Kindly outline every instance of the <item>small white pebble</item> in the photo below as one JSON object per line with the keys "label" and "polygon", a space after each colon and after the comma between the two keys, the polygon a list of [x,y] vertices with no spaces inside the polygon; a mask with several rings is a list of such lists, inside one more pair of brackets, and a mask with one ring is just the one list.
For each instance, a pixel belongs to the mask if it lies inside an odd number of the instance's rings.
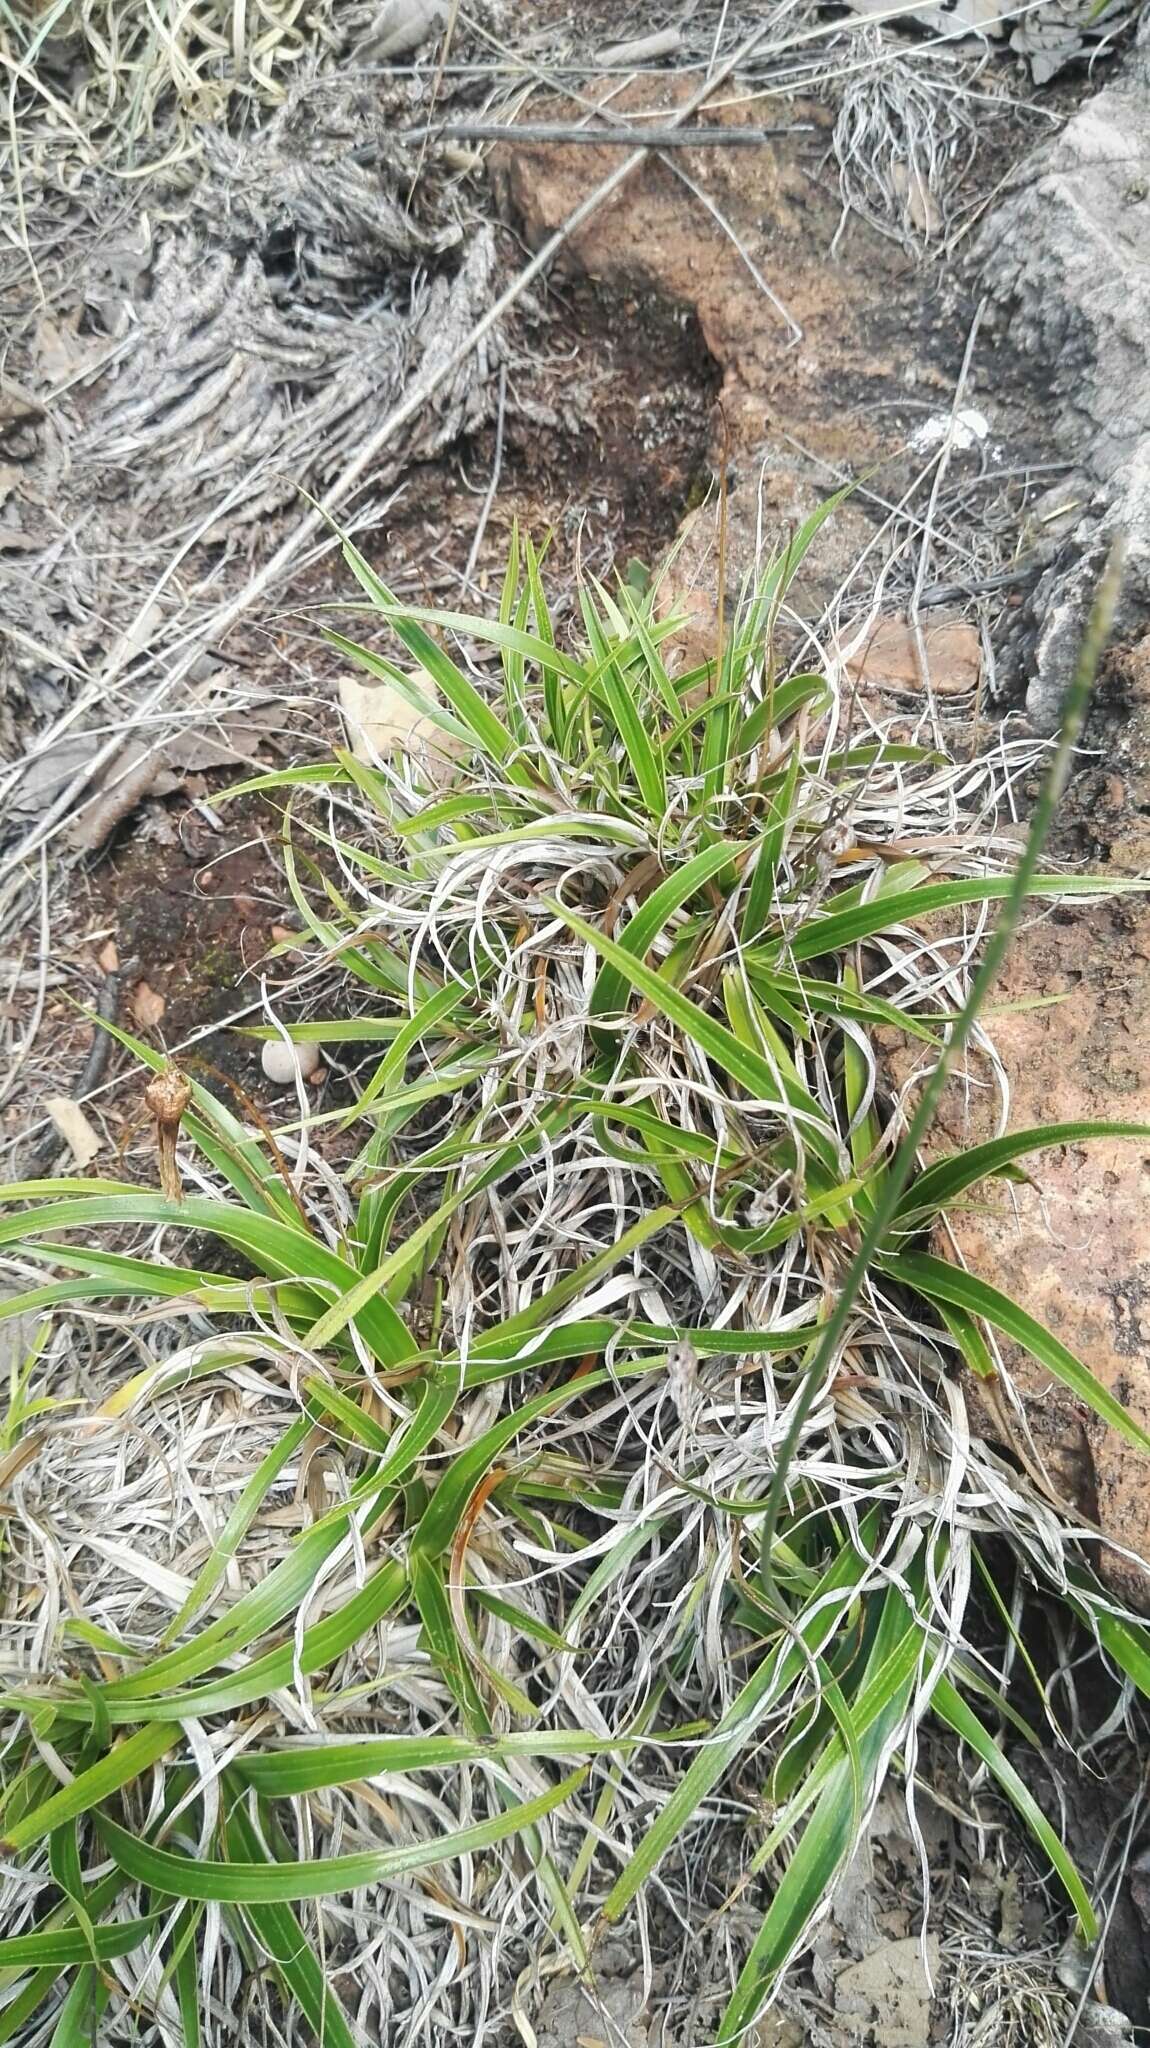
{"label": "small white pebble", "polygon": [[306,1041],[289,1045],[277,1038],[263,1043],[261,1059],[264,1074],[273,1083],[280,1086],[290,1085],[298,1074],[305,1079],[312,1075],[321,1063],[321,1050],[318,1044]]}

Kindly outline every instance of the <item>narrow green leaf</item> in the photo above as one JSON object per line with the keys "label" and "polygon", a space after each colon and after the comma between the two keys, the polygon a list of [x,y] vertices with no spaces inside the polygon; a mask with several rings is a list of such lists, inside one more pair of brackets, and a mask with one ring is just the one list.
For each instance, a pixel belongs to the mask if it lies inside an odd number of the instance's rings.
{"label": "narrow green leaf", "polygon": [[[40,1968],[35,1970],[25,1984],[0,2010],[0,2044],[7,2044],[22,2034],[23,2028],[57,1987],[60,1974],[58,1968]],[[21,1972],[15,1970],[5,1973],[12,1978]]]}
{"label": "narrow green leaf", "polygon": [[420,690],[409,674],[377,652],[330,629],[325,629],[324,639],[337,652],[375,678],[383,682],[421,717],[444,732],[458,744],[471,748],[478,736],[470,722],[447,711],[438,695]]}
{"label": "narrow green leaf", "polygon": [[738,739],[738,753],[743,758],[764,740],[772,727],[780,728],[801,709],[808,705],[813,707],[814,719],[818,719],[834,699],[824,676],[806,672],[776,685],[773,693],[762,698],[743,722]]}
{"label": "narrow green leaf", "polygon": [[182,2048],[201,2048],[202,2036],[199,1993],[198,1954],[194,1938],[199,1918],[194,1908],[189,1908],[185,1924],[176,1937],[176,1952],[172,1967],[172,1975],[183,2034]]}
{"label": "narrow green leaf", "polygon": [[182,1720],[201,1719],[261,1700],[303,1676],[325,1670],[403,1600],[409,1586],[403,1564],[391,1558],[367,1579],[364,1585],[331,1613],[305,1631],[299,1646],[292,1640],[251,1659],[234,1672],[189,1689],[108,1701],[108,1710],[113,1723],[136,1722],[179,1716]]}
{"label": "narrow green leaf", "polygon": [[[57,1231],[127,1223],[165,1224],[185,1230],[203,1230],[246,1251],[267,1272],[307,1282],[338,1298],[357,1283],[358,1274],[304,1229],[206,1197],[189,1197],[179,1203],[139,1189],[121,1193],[113,1189],[102,1194],[58,1202],[0,1219],[0,1243],[11,1243]],[[365,1305],[357,1326],[383,1364],[405,1364],[415,1348],[400,1317],[388,1301],[378,1297]],[[0,1198],[18,1199],[24,1191],[18,1187],[0,1191]]]}
{"label": "narrow green leaf", "polygon": [[411,1539],[411,1553],[436,1558],[449,1548],[464,1511],[478,1482],[490,1471],[511,1442],[535,1419],[551,1412],[584,1391],[609,1383],[610,1375],[603,1370],[545,1390],[502,1417],[467,1446],[448,1467],[436,1487]]}
{"label": "narrow green leaf", "polygon": [[1099,1925],[1096,1913],[1075,1864],[1025,1784],[996,1741],[945,1676],[939,1679],[932,1696],[933,1710],[946,1725],[966,1743],[984,1763],[1025,1825],[1029,1828],[1056,1872],[1076,1913],[1083,1941],[1092,1946],[1099,1938]]}
{"label": "narrow green leaf", "polygon": [[167,1645],[177,1639],[206,1604],[220,1584],[271,1488],[284,1468],[299,1451],[313,1425],[311,1418],[305,1415],[297,1419],[260,1463],[241,1492],[189,1594],[165,1630],[162,1640]]}
{"label": "narrow green leaf", "polygon": [[849,1547],[841,1550],[808,1604],[807,1612],[777,1651],[770,1652],[741,1690],[660,1809],[605,1901],[602,1914],[609,1923],[616,1923],[731,1762],[747,1748],[755,1727],[806,1667],[809,1655],[819,1653],[840,1623],[869,1562]]}
{"label": "narrow green leaf", "polygon": [[[941,909],[1010,899],[1015,877],[1001,876],[924,883],[910,890],[876,896],[872,901],[837,911],[831,898],[831,907],[771,944],[795,963],[839,952],[861,940]],[[1026,896],[1075,899],[1129,893],[1150,885],[1134,880],[1075,875],[1036,875],[1026,884]]]}
{"label": "narrow green leaf", "polygon": [[[486,1849],[537,1822],[566,1802],[582,1783],[586,1772],[578,1771],[537,1797],[514,1805],[487,1820],[439,1836],[384,1849],[310,1861],[277,1863],[201,1859],[152,1846],[101,1816],[97,1826],[109,1852],[128,1877],[167,1896],[228,1903],[248,1907],[313,1898],[336,1896],[367,1886],[375,1885]],[[5,1960],[0,1942],[0,1964]]]}
{"label": "narrow green leaf", "polygon": [[345,544],[344,557],[380,612],[462,722],[490,756],[506,767],[511,780],[530,780],[525,770],[513,762],[514,744],[511,734],[462,670],[425,630],[422,621],[460,630],[505,646],[513,629],[455,614],[415,611],[402,607],[350,542]]}
{"label": "narrow green leaf", "polygon": [[686,1032],[702,1050],[758,1100],[784,1107],[779,1079],[767,1061],[656,972],[557,901],[551,900],[547,906],[668,1018]]}
{"label": "narrow green leaf", "polygon": [[430,1656],[463,1714],[465,1725],[486,1731],[490,1724],[461,1644],[456,1634],[440,1560],[413,1545],[409,1562],[411,1590],[422,1623],[421,1646]]}
{"label": "narrow green leaf", "polygon": [[[361,1017],[340,1020],[324,1018],[298,1023],[285,1022],[277,1026],[236,1026],[236,1035],[262,1042],[281,1041],[284,1034],[294,1043],[314,1041],[333,1044],[354,1044],[393,1041],[409,1027],[411,1020],[405,1014],[386,1018]],[[460,1000],[462,991],[455,991],[456,1002]]]}
{"label": "narrow green leaf", "polygon": [[845,1753],[841,1729],[813,1772],[806,1791],[821,1786],[813,1811],[777,1888],[719,2027],[717,2048],[737,2048],[772,1985],[778,1979],[855,1846],[853,1772],[856,1767],[862,1774],[865,1800],[873,1790],[888,1747],[908,1709],[923,1645],[921,1623],[894,1588],[886,1597],[866,1669],[868,1701],[848,1702],[845,1711],[855,1719],[856,1766]]}
{"label": "narrow green leaf", "polygon": [[[88,1934],[82,1928],[60,1928],[0,1939],[0,1970],[21,1967],[61,1969],[90,1962],[92,1950]],[[95,1926],[91,1931],[98,1958],[106,1960],[129,1954],[155,1937],[158,1916],[152,1916]]]}
{"label": "narrow green leaf", "polygon": [[26,1816],[7,1830],[3,1846],[10,1854],[23,1851],[48,1835],[52,1830],[81,1815],[135,1779],[170,1748],[179,1737],[180,1729],[158,1722],[129,1736]]}
{"label": "narrow green leaf", "polygon": [[729,1022],[739,1042],[764,1059],[775,1077],[776,1093],[781,1082],[784,1098],[797,1123],[803,1147],[811,1152],[833,1180],[837,1179],[848,1158],[824,1108],[804,1084],[795,1059],[778,1030],[757,1001],[748,983],[736,969],[727,969],[722,976],[722,991]]}
{"label": "narrow green leaf", "polygon": [[774,1539],[788,1488],[790,1467],[809,1415],[849,1329],[855,1303],[889,1234],[899,1200],[916,1167],[918,1152],[938,1108],[952,1063],[966,1045],[1007,950],[1027,895],[1034,892],[1039,862],[1081,732],[1093,682],[1114,616],[1121,576],[1121,543],[1114,543],[1093,604],[1063,708],[1060,732],[1017,866],[1005,883],[1004,907],[987,942],[962,1008],[905,1129],[846,1271],[839,1277],[834,1301],[799,1394],[792,1404],[786,1435],[775,1466],[763,1528],[763,1573],[768,1600],[778,1602],[778,1589],[773,1580]]}
{"label": "narrow green leaf", "polygon": [[678,1206],[662,1205],[648,1211],[602,1251],[571,1269],[526,1308],[505,1319],[496,1334],[503,1342],[525,1336],[550,1320],[643,1245],[680,1218]]}
{"label": "narrow green leaf", "polygon": [[899,1220],[934,1215],[949,1207],[964,1190],[984,1179],[997,1174],[1033,1152],[1098,1138],[1127,1138],[1150,1141],[1150,1125],[1096,1119],[1056,1123],[1014,1132],[939,1160],[916,1177],[905,1190],[897,1213]]}
{"label": "narrow green leaf", "polygon": [[901,1252],[883,1255],[880,1262],[883,1272],[911,1287],[930,1301],[952,1305],[992,1324],[1028,1352],[1106,1422],[1139,1448],[1150,1451],[1150,1436],[1080,1360],[1065,1347],[1058,1338],[1009,1297],[979,1277],[926,1253]]}
{"label": "narrow green leaf", "polygon": [[[188,1645],[166,1653],[129,1678],[112,1682],[102,1690],[108,1703],[153,1696],[166,1687],[181,1686],[216,1663],[252,1644],[297,1607],[310,1589],[321,1564],[344,1536],[349,1504],[306,1531],[293,1549],[273,1570]],[[418,1407],[392,1438],[387,1455],[365,1481],[359,1504],[379,1499],[406,1477],[448,1417],[457,1397],[456,1389],[445,1382],[427,1381],[421,1392]]]}
{"label": "narrow green leaf", "polygon": [[[932,1045],[940,1044],[940,1032],[922,1017],[898,1005],[859,991],[845,974],[842,982],[825,981],[813,976],[793,976],[783,972],[768,973],[760,968],[750,968],[749,977],[757,993],[764,994],[769,990],[781,993],[802,1009],[835,1018],[852,1020],[867,1026],[887,1026]],[[939,1017],[933,1023],[940,1025],[950,1020]]]}
{"label": "narrow green leaf", "polygon": [[[665,878],[626,923],[618,943],[630,956],[643,960],[670,918],[711,880],[742,851],[736,843],[722,842],[705,849]],[[598,972],[589,1006],[590,1014],[599,1020],[612,1017],[624,1009],[629,995],[629,981],[619,970],[608,965]]]}
{"label": "narrow green leaf", "polygon": [[[400,628],[429,625],[501,648],[509,648],[545,668],[549,667],[570,680],[579,682],[584,672],[576,659],[564,653],[545,637],[517,631],[514,627],[477,615],[441,609],[406,605],[388,593],[382,583],[359,557],[371,581],[368,592],[376,599],[371,609],[386,618],[413,653],[422,642],[408,637]],[[443,655],[437,642],[431,641],[430,646],[437,655]]]}
{"label": "narrow green leaf", "polygon": [[791,823],[801,763],[796,740],[792,745],[786,771],[781,784],[771,797],[766,826],[760,840],[742,914],[740,930],[743,945],[752,945],[758,941],[774,915],[776,880]]}
{"label": "narrow green leaf", "polygon": [[244,1753],[232,1768],[233,1774],[266,1798],[292,1797],[320,1789],[354,1784],[377,1775],[449,1767],[480,1761],[504,1760],[515,1757],[575,1759],[633,1749],[635,1741],[627,1737],[603,1737],[585,1729],[528,1730],[501,1736],[472,1737],[456,1735],[397,1736],[315,1744],[301,1743],[259,1754]]}
{"label": "narrow green leaf", "polygon": [[1084,1604],[1080,1611],[1096,1632],[1101,1645],[1145,1697],[1150,1698],[1150,1632],[1099,1607]]}
{"label": "narrow green leaf", "polygon": [[98,2024],[110,1996],[109,1986],[94,1964],[88,1964],[79,1971],[68,1992],[49,2043],[49,2048],[90,2048],[98,2038]]}
{"label": "narrow green leaf", "polygon": [[[248,1904],[243,1914],[289,1997],[295,2001],[321,2048],[359,2048],[359,2039],[349,2024],[338,1997],[298,1919],[286,1902]],[[230,1858],[277,1868],[264,1852],[258,1835],[243,1807],[234,1807],[225,1827]]]}
{"label": "narrow green leaf", "polygon": [[584,589],[579,592],[589,646],[599,665],[599,687],[628,758],[649,821],[658,829],[667,811],[665,771],[660,740],[645,726],[642,709],[633,694],[630,679],[594,610],[589,592]]}
{"label": "narrow green leaf", "polygon": [[976,1320],[964,1310],[946,1302],[936,1301],[935,1305],[948,1331],[954,1339],[967,1366],[977,1377],[989,1380],[997,1377],[997,1367],[987,1342]]}

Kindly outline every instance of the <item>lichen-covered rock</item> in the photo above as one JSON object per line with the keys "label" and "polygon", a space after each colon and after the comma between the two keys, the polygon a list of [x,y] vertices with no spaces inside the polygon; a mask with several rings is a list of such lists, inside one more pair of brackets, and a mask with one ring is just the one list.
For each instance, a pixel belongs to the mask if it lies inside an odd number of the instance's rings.
{"label": "lichen-covered rock", "polygon": [[1010,191],[983,228],[976,254],[995,318],[1013,350],[1033,359],[1052,401],[1052,425],[1065,454],[1086,474],[1089,486],[1072,543],[1051,551],[1028,608],[1035,640],[1026,710],[1040,730],[1054,729],[1088,605],[1096,565],[1112,532],[1123,532],[1127,545],[1126,582],[1118,630],[1133,631],[1150,612],[1150,353],[1150,183],[1144,143],[1150,128],[1150,27],[1146,24],[1135,49],[1106,89],[1085,101],[1056,139],[1036,152],[1012,178]]}

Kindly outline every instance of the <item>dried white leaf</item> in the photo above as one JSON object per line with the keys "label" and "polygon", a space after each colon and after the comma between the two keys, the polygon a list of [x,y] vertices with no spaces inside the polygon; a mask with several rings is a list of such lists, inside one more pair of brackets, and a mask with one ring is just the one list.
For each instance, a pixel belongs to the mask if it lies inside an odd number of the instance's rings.
{"label": "dried white leaf", "polygon": [[104,1538],[88,1530],[84,1537],[85,1544],[112,1565],[127,1578],[144,1585],[157,1593],[172,1608],[180,1607],[193,1589],[193,1580],[172,1570],[127,1544]]}
{"label": "dried white leaf", "polygon": [[[349,730],[354,754],[367,765],[396,756],[411,763],[427,782],[440,787],[450,780],[461,748],[458,741],[421,712],[396,689],[386,682],[364,683],[352,675],[342,675],[339,682],[340,705]],[[439,701],[430,680],[422,676],[411,679],[424,697]]]}

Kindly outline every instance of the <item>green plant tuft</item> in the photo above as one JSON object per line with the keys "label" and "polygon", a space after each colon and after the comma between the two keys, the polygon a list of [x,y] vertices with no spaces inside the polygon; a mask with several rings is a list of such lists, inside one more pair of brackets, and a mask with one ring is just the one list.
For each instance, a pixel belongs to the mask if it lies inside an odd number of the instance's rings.
{"label": "green plant tuft", "polygon": [[[0,2040],[125,1999],[150,2038],[208,2039],[251,1971],[267,1969],[317,2040],[339,2044],[476,2017],[476,1981],[452,1959],[517,1940],[484,1995],[503,2011],[531,1954],[592,1970],[601,1931],[643,1910],[653,1883],[674,1895],[724,1815],[742,1857],[736,1894],[759,1913],[716,2038],[738,2044],[800,1950],[892,1772],[912,1794],[917,1732],[927,1718],[979,1760],[1059,1881],[1086,1942],[1099,1932],[1095,1896],[1001,1745],[993,1662],[965,1630],[973,1569],[990,1551],[1062,1601],[1134,1687],[1150,1691],[1150,1638],[1100,1587],[1079,1538],[1024,1469],[965,1429],[970,1376],[1003,1375],[999,1338],[1027,1351],[1110,1426],[1148,1440],[1082,1361],[1000,1290],[940,1255],[945,1212],[1046,1146],[1145,1129],[1116,1123],[1023,1131],[947,1154],[930,1128],[949,1069],[981,1040],[991,975],[1026,902],[1105,894],[1107,880],[1040,869],[1040,852],[1105,632],[1105,592],[1023,859],[1011,870],[986,816],[1030,743],[1004,741],[987,762],[951,762],[840,695],[832,678],[782,668],[776,630],[790,583],[830,504],[748,590],[716,662],[679,674],[656,580],[583,584],[578,622],[552,616],[533,545],[514,534],[496,619],[404,607],[349,545],[373,644],[332,639],[443,736],[441,761],[337,759],[246,783],[280,805],[284,867],[330,1016],[295,1016],[288,1035],[321,1039],[343,1080],[335,1106],[253,1130],[194,1076],[181,1154],[185,1199],[114,1181],[50,1181],[7,1187],[0,1236],[21,1282],[2,1311],[44,1318],[32,1358],[14,1370],[0,1456],[17,1501],[4,1534],[22,1656],[6,1665],[1,1829],[20,1904],[0,1945]],[[99,1529],[44,1549],[38,1501],[63,1525],[85,1483],[105,1505]],[[894,1035],[919,1053],[923,1083],[913,1115],[893,1095],[882,1051]],[[77,1330],[99,1369],[98,1399],[64,1408]],[[187,1265],[192,1231],[234,1259]]]}

